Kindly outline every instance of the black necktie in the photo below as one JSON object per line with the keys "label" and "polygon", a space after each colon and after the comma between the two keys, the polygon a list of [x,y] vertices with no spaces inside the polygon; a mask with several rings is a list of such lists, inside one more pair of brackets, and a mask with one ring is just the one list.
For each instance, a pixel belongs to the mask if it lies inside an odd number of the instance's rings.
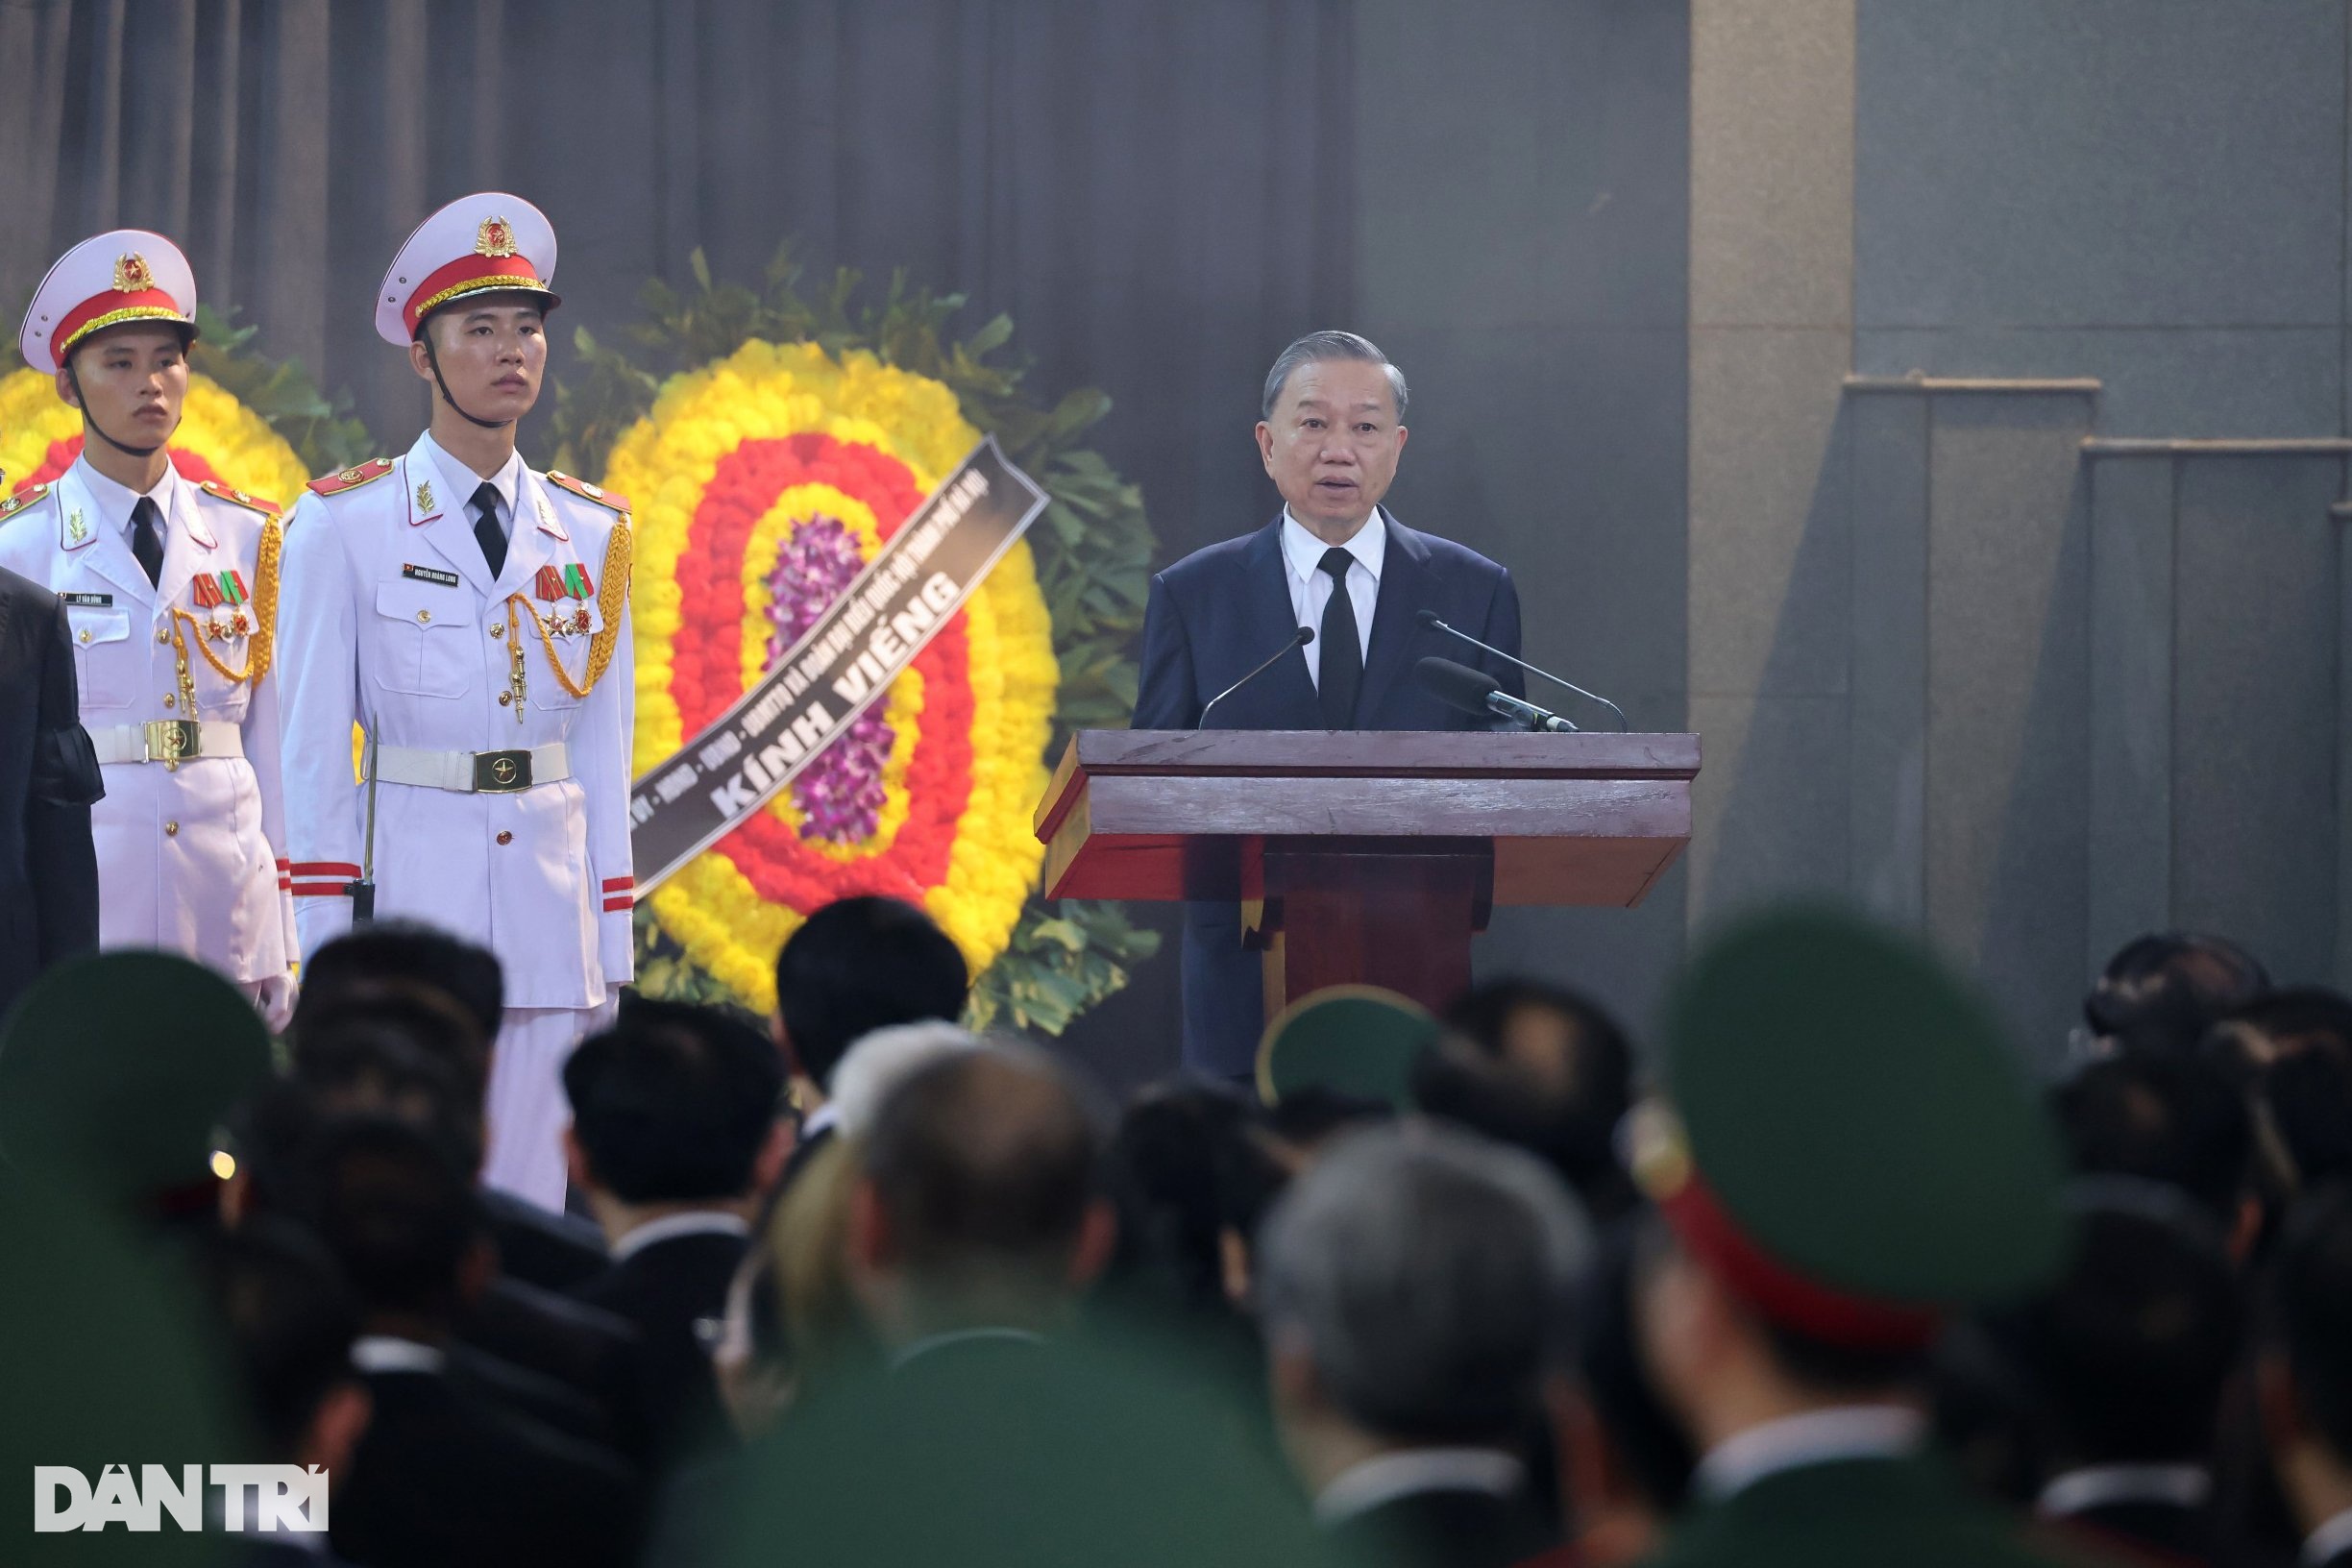
{"label": "black necktie", "polygon": [[494,580],[502,574],[508,548],[508,541],[498,521],[499,493],[495,485],[485,480],[475,491],[471,502],[478,514],[474,529]]}
{"label": "black necktie", "polygon": [[1326,729],[1351,728],[1362,674],[1362,646],[1345,577],[1354,558],[1344,548],[1333,547],[1321,558],[1318,569],[1332,576],[1333,584],[1315,644],[1319,649],[1318,696],[1321,714]]}
{"label": "black necktie", "polygon": [[132,551],[152,585],[158,585],[163,557],[163,547],[159,528],[159,510],[152,497],[140,497],[135,503],[133,513]]}

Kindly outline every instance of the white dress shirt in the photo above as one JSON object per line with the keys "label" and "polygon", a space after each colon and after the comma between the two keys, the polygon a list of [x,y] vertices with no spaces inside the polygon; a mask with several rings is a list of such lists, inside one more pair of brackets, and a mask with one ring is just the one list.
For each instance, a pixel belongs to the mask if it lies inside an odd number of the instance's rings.
{"label": "white dress shirt", "polygon": [[1360,1462],[1341,1472],[1317,1494],[1312,1507],[1317,1523],[1329,1527],[1400,1498],[1433,1491],[1474,1491],[1504,1498],[1518,1490],[1525,1481],[1522,1461],[1502,1450],[1474,1447],[1431,1447],[1391,1452]]}
{"label": "white dress shirt", "polygon": [[[1333,576],[1319,568],[1329,546],[1299,524],[1285,506],[1281,530],[1286,577],[1297,625],[1312,627],[1319,635],[1333,588]],[[1354,558],[1345,576],[1360,642],[1359,655],[1366,657],[1385,550],[1386,532],[1384,515],[1377,509],[1343,547]],[[1309,643],[1303,650],[1311,679],[1319,686],[1320,643]]]}
{"label": "white dress shirt", "polygon": [[1696,1493],[1720,1502],[1771,1475],[1809,1465],[1855,1459],[1899,1458],[1919,1449],[1925,1439],[1925,1419],[1916,1409],[1895,1405],[1856,1405],[1827,1409],[1768,1422],[1731,1436],[1709,1451],[1700,1462],[1692,1482]]}
{"label": "white dress shirt", "polygon": [[2352,1508],[2331,1516],[2306,1538],[2301,1560],[2312,1568],[2317,1568],[2348,1550],[2352,1550]]}
{"label": "white dress shirt", "polygon": [[80,478],[108,523],[129,543],[134,535],[133,511],[142,496],[155,502],[159,514],[154,525],[159,542],[167,546],[177,492],[182,481],[174,466],[167,459],[162,478],[149,492],[135,492],[103,475],[84,458],[80,464]]}
{"label": "white dress shirt", "polygon": [[[461,518],[471,531],[477,515],[473,506],[473,497],[484,478],[442,448],[427,433],[424,439],[429,449],[434,468],[449,491],[441,498],[442,507]],[[524,465],[518,450],[498,472],[487,478],[498,494],[497,517],[502,532],[512,541],[515,502]]]}
{"label": "white dress shirt", "polygon": [[446,1368],[446,1354],[438,1347],[393,1335],[364,1335],[354,1339],[350,1355],[352,1365],[358,1371],[372,1373],[406,1372],[439,1374]]}
{"label": "white dress shirt", "polygon": [[2192,1508],[2207,1503],[2212,1491],[2211,1473],[2203,1466],[2191,1463],[2173,1464],[2134,1463],[2089,1466],[2068,1471],[2052,1479],[2038,1496],[2037,1507],[2046,1516],[2066,1517],[2115,1504],[2161,1504]]}
{"label": "white dress shirt", "polygon": [[653,1244],[681,1237],[699,1235],[720,1235],[745,1238],[750,1233],[747,1221],[738,1213],[716,1210],[683,1212],[644,1222],[610,1243],[609,1258],[616,1263]]}

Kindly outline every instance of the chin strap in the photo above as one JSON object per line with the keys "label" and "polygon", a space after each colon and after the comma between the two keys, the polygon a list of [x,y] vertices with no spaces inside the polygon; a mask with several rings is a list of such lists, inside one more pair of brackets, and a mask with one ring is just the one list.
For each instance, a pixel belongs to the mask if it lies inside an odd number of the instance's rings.
{"label": "chin strap", "polygon": [[455,412],[478,427],[488,429],[503,429],[513,424],[514,420],[487,420],[475,415],[456,404],[440,370],[431,337],[424,323],[419,323],[418,339],[427,350],[429,362],[442,400]]}
{"label": "chin strap", "polygon": [[167,444],[168,440],[145,447],[131,446],[113,437],[101,427],[90,410],[70,359],[65,369],[86,429],[94,433],[109,446],[124,453],[142,459],[151,457]]}

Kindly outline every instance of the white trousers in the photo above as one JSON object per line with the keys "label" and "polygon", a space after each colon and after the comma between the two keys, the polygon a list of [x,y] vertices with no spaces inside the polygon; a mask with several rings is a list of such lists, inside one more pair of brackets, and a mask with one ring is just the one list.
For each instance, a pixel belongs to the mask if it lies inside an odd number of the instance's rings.
{"label": "white trousers", "polygon": [[481,1182],[555,1213],[564,1211],[567,1176],[561,1138],[571,1115],[561,1078],[562,1068],[578,1041],[610,1025],[617,1015],[618,987],[612,987],[606,1004],[590,1009],[506,1009],[495,1046],[485,1113],[487,1148]]}

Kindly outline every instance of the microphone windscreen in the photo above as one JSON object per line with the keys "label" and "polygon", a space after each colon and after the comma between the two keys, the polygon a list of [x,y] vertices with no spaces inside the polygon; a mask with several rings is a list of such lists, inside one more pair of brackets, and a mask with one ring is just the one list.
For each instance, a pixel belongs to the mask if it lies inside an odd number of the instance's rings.
{"label": "microphone windscreen", "polygon": [[1298,629],[1295,641],[1297,647],[1304,648],[1311,644],[1315,638],[1315,631],[1312,626],[1301,625]]}
{"label": "microphone windscreen", "polygon": [[1486,698],[1496,688],[1492,679],[1483,673],[1451,660],[1433,655],[1420,658],[1415,667],[1415,678],[1422,687],[1452,707],[1466,713],[1482,714],[1488,712]]}
{"label": "microphone windscreen", "polygon": [[1434,610],[1424,607],[1415,612],[1416,623],[1425,629],[1437,629],[1440,625],[1440,619]]}

